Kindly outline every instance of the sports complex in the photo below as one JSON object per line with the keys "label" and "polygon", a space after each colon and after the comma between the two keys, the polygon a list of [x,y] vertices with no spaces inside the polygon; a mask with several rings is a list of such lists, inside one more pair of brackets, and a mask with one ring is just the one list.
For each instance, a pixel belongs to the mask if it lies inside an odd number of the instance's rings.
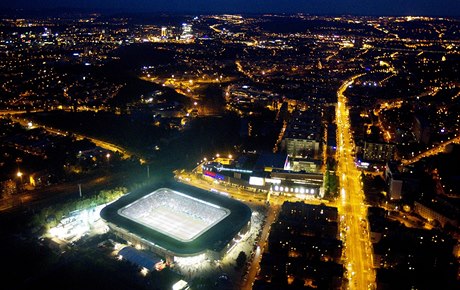
{"label": "sports complex", "polygon": [[183,259],[211,259],[218,260],[222,259],[251,227],[251,211],[249,207],[238,201],[218,194],[175,182],[156,185],[154,188],[131,193],[108,205],[101,212],[101,217],[105,220],[116,235],[130,242],[137,247],[151,251],[163,257],[168,261],[177,261]]}

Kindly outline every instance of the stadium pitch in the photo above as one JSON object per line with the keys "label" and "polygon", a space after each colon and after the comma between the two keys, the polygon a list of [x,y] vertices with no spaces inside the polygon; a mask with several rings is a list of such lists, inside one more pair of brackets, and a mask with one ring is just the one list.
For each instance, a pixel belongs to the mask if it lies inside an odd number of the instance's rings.
{"label": "stadium pitch", "polygon": [[160,188],[153,192],[119,210],[119,214],[152,229],[184,242],[188,242],[193,240],[230,214],[229,210],[207,202],[167,188]]}
{"label": "stadium pitch", "polygon": [[177,182],[170,182],[156,185],[150,189],[143,189],[126,195],[115,202],[108,205],[101,211],[101,216],[118,235],[137,244],[141,244],[154,251],[180,257],[191,256],[210,251],[222,256],[231,244],[234,237],[250,228],[251,212],[250,208],[243,203],[219,194],[207,191]]}

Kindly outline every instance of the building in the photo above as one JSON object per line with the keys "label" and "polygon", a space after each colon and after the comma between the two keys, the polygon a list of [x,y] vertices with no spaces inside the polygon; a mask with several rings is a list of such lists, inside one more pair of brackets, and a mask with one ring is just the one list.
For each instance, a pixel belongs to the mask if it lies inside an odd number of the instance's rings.
{"label": "building", "polygon": [[288,166],[290,170],[295,171],[302,171],[312,173],[317,173],[321,172],[322,165],[322,161],[320,160],[305,158],[290,158]]}
{"label": "building", "polygon": [[161,27],[161,38],[166,38],[167,36],[167,27]]}
{"label": "building", "polygon": [[416,195],[420,190],[421,182],[421,177],[423,173],[421,168],[414,167],[408,166],[409,167],[404,167],[400,170],[395,162],[387,162],[385,169],[385,180],[387,184],[389,193],[388,198],[391,200],[398,200],[407,196]]}
{"label": "building", "polygon": [[423,200],[414,202],[414,212],[418,214],[422,217],[431,222],[435,221],[439,223],[443,227],[449,224],[456,227],[459,225],[460,212],[458,209],[439,197],[437,197],[429,201],[425,201]]}
{"label": "building", "polygon": [[182,26],[182,32],[180,36],[180,39],[183,40],[191,40],[193,37],[192,30],[192,26],[191,24],[183,23]]}
{"label": "building", "polygon": [[177,262],[183,259],[195,259],[197,262],[206,259],[220,260],[234,247],[250,228],[251,212],[250,208],[240,202],[221,195],[194,188],[185,184],[171,183],[162,185],[151,191],[142,191],[135,193],[131,193],[104,208],[101,212],[101,217],[107,222],[110,229],[117,235],[139,248],[151,251],[168,262]]}
{"label": "building", "polygon": [[[239,157],[233,162],[229,164],[214,161],[205,163],[202,167],[202,172],[205,178],[209,178],[235,186],[241,187],[258,192],[269,192],[281,195],[295,195],[301,198],[306,198],[322,196],[323,174],[314,172],[300,171],[294,171],[287,169],[289,165],[289,160],[286,154],[263,153],[261,154],[245,154]],[[220,157],[217,161],[221,161]]]}
{"label": "building", "polygon": [[126,246],[120,250],[118,254],[121,258],[126,260],[137,266],[142,269],[146,269],[150,271],[156,270],[158,271],[164,269],[165,265],[164,261],[158,257],[153,254],[149,254],[145,252],[140,251],[130,246]]}
{"label": "building", "polygon": [[390,143],[365,141],[363,149],[363,160],[373,162],[386,162],[392,160],[394,156],[395,150],[395,144]]}
{"label": "building", "polygon": [[400,200],[402,195],[403,180],[397,179],[397,177],[391,177],[389,181],[389,199],[392,200]]}
{"label": "building", "polygon": [[425,115],[419,114],[418,114],[414,116],[413,124],[413,128],[412,129],[417,141],[422,143],[424,144],[428,144],[430,140],[431,136],[431,127],[428,120]]}
{"label": "building", "polygon": [[281,148],[286,151],[287,155],[291,158],[311,158],[318,159],[320,155],[321,129],[321,119],[320,114],[312,110],[297,110],[293,112],[288,124],[281,144]]}
{"label": "building", "polygon": [[[277,219],[273,224],[267,242],[267,248],[264,252],[260,264],[260,271],[252,289],[308,289],[307,284],[319,289],[342,289],[342,279],[344,272],[342,262],[342,241],[338,240],[339,233],[337,208],[320,205],[312,205],[299,202],[294,203],[284,202],[282,206]],[[298,281],[297,287],[289,287],[295,285],[293,281]],[[291,281],[288,286],[286,281]]]}
{"label": "building", "polygon": [[311,135],[301,134],[296,134],[290,133],[284,140],[287,154],[291,157],[299,157],[301,158],[309,156],[311,157],[315,156],[319,150],[320,144],[318,140],[310,139]]}
{"label": "building", "polygon": [[327,126],[327,141],[326,139],[327,145],[327,154],[328,156],[332,156],[335,154],[337,147],[337,134],[336,136],[337,130],[337,125],[334,123],[329,123]]}

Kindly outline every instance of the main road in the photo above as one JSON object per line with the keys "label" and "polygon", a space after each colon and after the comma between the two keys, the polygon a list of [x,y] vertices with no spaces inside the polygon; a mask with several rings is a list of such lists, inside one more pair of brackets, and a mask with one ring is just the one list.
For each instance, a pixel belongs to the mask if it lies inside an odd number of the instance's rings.
{"label": "main road", "polygon": [[[102,140],[91,137],[76,133],[72,134],[78,139],[76,140],[88,139],[92,141],[95,145],[110,151],[116,152],[120,153],[123,159],[131,158],[133,154],[126,149],[112,143],[107,142]],[[61,130],[45,126],[46,125],[40,125],[35,122],[26,119],[19,115],[22,113],[14,113],[14,110],[13,113],[4,112],[0,112],[0,116],[4,115],[9,114],[12,119],[20,124],[25,127],[38,127],[42,128],[48,132],[53,134],[60,135],[67,135],[67,132],[64,132]]]}
{"label": "main road", "polygon": [[442,153],[446,152],[447,147],[452,144],[454,143],[456,144],[460,144],[460,135],[456,136],[448,139],[448,140],[436,145],[433,145],[433,147],[425,151],[420,153],[412,158],[406,159],[404,159],[401,161],[403,165],[409,165],[417,162],[423,158]]}
{"label": "main road", "polygon": [[250,261],[249,270],[245,278],[238,284],[239,290],[251,290],[260,269],[260,264],[264,252],[266,251],[268,243],[268,238],[271,228],[272,223],[276,220],[281,209],[282,205],[285,201],[294,202],[302,201],[309,204],[319,205],[323,203],[327,203],[327,201],[314,199],[310,200],[300,199],[294,196],[285,196],[271,195],[267,200],[267,193],[256,193],[253,191],[234,187],[223,182],[213,181],[202,177],[202,171],[201,167],[206,161],[201,163],[190,172],[183,170],[178,170],[174,172],[177,181],[184,183],[206,190],[222,194],[246,203],[253,206],[268,206],[267,216],[258,241],[254,257]]}
{"label": "main road", "polygon": [[360,180],[361,173],[356,167],[354,161],[354,142],[350,132],[350,128],[349,111],[347,105],[347,99],[344,93],[349,86],[358,78],[363,75],[356,75],[343,82],[337,92],[338,102],[336,110],[337,134],[338,148],[337,157],[338,165],[337,172],[340,179],[340,200],[338,203],[338,210],[341,217],[342,239],[344,243],[344,254],[345,264],[347,271],[348,285],[348,289],[375,289],[375,275],[373,269],[372,255],[370,239],[368,235],[367,209],[364,203],[364,196],[361,179]]}

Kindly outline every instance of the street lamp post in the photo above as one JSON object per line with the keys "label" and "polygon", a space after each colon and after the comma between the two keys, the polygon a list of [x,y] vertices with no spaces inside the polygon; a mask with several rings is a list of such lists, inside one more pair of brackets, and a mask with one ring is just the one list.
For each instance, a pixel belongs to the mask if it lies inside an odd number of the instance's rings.
{"label": "street lamp post", "polygon": [[22,190],[23,178],[23,174],[18,168],[17,175],[18,179],[19,177],[19,182],[18,191],[21,191]]}

